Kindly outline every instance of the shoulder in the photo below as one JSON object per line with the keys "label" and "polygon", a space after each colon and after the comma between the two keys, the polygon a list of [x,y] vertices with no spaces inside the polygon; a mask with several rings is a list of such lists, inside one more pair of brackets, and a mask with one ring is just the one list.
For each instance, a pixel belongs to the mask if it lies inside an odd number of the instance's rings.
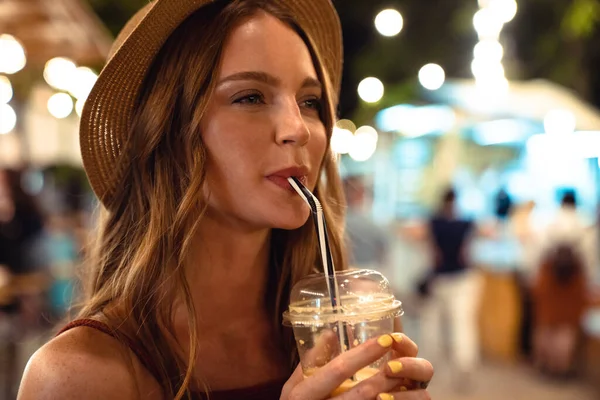
{"label": "shoulder", "polygon": [[[18,396],[19,400],[35,399],[40,400],[61,398],[65,400],[85,398],[90,399],[111,399],[160,398],[143,394],[137,389],[141,387],[148,388],[144,375],[139,373],[139,366],[125,346],[112,337],[94,329],[86,327],[76,327],[58,336],[39,349],[31,358],[26,366]],[[159,390],[156,382],[154,382],[155,389]]]}

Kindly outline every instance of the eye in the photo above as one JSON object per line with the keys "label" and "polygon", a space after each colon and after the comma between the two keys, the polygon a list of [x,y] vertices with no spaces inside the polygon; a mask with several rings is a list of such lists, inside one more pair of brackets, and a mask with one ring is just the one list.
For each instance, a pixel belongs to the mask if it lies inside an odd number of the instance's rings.
{"label": "eye", "polygon": [[248,94],[241,96],[233,101],[233,103],[238,104],[252,105],[265,104],[265,101],[263,95],[259,93],[250,93],[252,94]]}
{"label": "eye", "polygon": [[321,110],[323,105],[322,103],[322,99],[316,98],[312,98],[303,101],[300,103],[301,107],[305,107],[305,108],[319,111]]}

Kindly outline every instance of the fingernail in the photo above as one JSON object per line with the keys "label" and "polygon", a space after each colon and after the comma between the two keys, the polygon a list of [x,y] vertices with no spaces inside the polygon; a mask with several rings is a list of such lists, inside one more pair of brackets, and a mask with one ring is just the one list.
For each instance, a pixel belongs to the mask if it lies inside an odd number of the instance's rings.
{"label": "fingernail", "polygon": [[403,386],[400,387],[400,392],[404,392],[408,390],[407,387]]}
{"label": "fingernail", "polygon": [[398,342],[396,343],[401,343],[403,339],[403,335],[400,333],[393,333],[391,336],[393,337],[394,341]]}
{"label": "fingernail", "polygon": [[379,345],[385,348],[389,347],[392,345],[393,341],[392,337],[389,335],[383,335],[379,337],[377,341]]}
{"label": "fingernail", "polygon": [[391,361],[387,363],[392,373],[399,373],[401,370],[402,372],[403,367],[402,363],[398,361]]}
{"label": "fingernail", "polygon": [[378,395],[378,399],[381,400],[394,400],[394,396],[390,394],[384,393],[382,393]]}

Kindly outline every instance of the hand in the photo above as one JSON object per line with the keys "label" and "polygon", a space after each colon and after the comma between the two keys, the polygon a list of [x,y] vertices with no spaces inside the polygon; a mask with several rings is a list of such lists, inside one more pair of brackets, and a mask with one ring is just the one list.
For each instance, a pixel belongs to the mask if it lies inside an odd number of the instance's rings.
{"label": "hand", "polygon": [[[415,358],[419,349],[416,344],[406,336],[400,333],[395,333],[391,335],[384,335],[377,339],[372,339],[338,356],[322,367],[315,370],[314,374],[305,378],[301,366],[298,367],[283,388],[280,400],[322,400],[326,399],[349,400],[410,400],[431,399],[425,388],[433,375],[433,368],[427,360]],[[361,381],[342,393],[337,389],[359,371],[382,357],[389,351],[393,352],[395,359],[389,362],[384,369],[376,373],[371,377]]]}

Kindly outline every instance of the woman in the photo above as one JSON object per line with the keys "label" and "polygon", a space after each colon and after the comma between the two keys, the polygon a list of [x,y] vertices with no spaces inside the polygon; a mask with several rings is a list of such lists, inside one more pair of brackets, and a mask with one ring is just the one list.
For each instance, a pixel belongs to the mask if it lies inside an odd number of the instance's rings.
{"label": "woman", "polygon": [[433,373],[429,362],[415,358],[416,346],[409,339],[394,341],[389,335],[348,352],[306,379],[296,365],[292,333],[281,328],[281,313],[287,306],[289,287],[318,265],[316,238],[308,217],[310,212],[284,182],[287,176],[298,176],[322,199],[336,264],[343,267],[340,226],[342,222],[340,185],[328,147],[334,120],[335,93],[341,78],[341,40],[338,17],[328,0],[241,0],[225,1],[159,0],[151,4],[131,22],[117,41],[122,40],[87,101],[81,124],[82,151],[87,175],[104,208],[87,297],[79,316],[87,322],[76,322],[32,357],[21,386],[20,399],[81,398],[115,398],[130,399],[203,398],[208,391],[211,398],[280,399],[324,399],[347,378],[391,349],[402,356],[402,372],[384,371],[339,398],[356,399],[376,398],[429,399],[426,390],[406,390],[404,379],[428,381]]}
{"label": "woman", "polygon": [[48,285],[46,277],[39,269],[37,264],[30,255],[34,248],[33,244],[42,232],[43,218],[34,199],[23,190],[20,170],[0,169],[0,326],[10,327],[9,331],[2,329],[2,350],[6,365],[11,366],[5,369],[3,382],[5,398],[13,398],[17,374],[13,365],[18,361],[18,342],[25,336],[39,329],[41,321],[40,316],[43,310],[44,296]]}
{"label": "woman", "polygon": [[43,218],[34,199],[23,190],[21,182],[22,174],[16,170],[0,170],[0,266],[5,266],[12,275],[23,275],[33,272],[35,268],[31,260],[27,256],[33,240],[42,232]]}
{"label": "woman", "polygon": [[548,252],[541,264],[533,289],[534,323],[533,341],[534,349],[534,364],[540,371],[555,377],[567,377],[574,372],[575,364],[575,357],[584,314],[588,306],[588,294],[585,270],[579,255],[571,244],[560,244]]}
{"label": "woman", "polygon": [[457,389],[461,391],[472,390],[475,383],[473,376],[479,363],[479,347],[477,319],[481,288],[481,278],[473,268],[469,258],[469,248],[474,226],[472,221],[461,218],[457,212],[457,195],[454,189],[450,188],[443,193],[440,210],[429,221],[429,240],[434,258],[434,267],[425,280],[421,283],[419,290],[429,298],[422,317],[423,341],[429,351],[438,352],[444,347],[441,325],[447,318],[451,334],[448,346],[454,381]]}
{"label": "woman", "polygon": [[575,371],[575,358],[584,314],[589,305],[589,282],[593,282],[588,273],[596,263],[594,255],[586,247],[588,229],[581,220],[577,212],[577,203],[575,193],[570,191],[563,196],[560,209],[556,217],[546,229],[540,259],[540,266],[537,272],[532,286],[533,314],[533,360],[538,369],[556,377],[568,377]]}

